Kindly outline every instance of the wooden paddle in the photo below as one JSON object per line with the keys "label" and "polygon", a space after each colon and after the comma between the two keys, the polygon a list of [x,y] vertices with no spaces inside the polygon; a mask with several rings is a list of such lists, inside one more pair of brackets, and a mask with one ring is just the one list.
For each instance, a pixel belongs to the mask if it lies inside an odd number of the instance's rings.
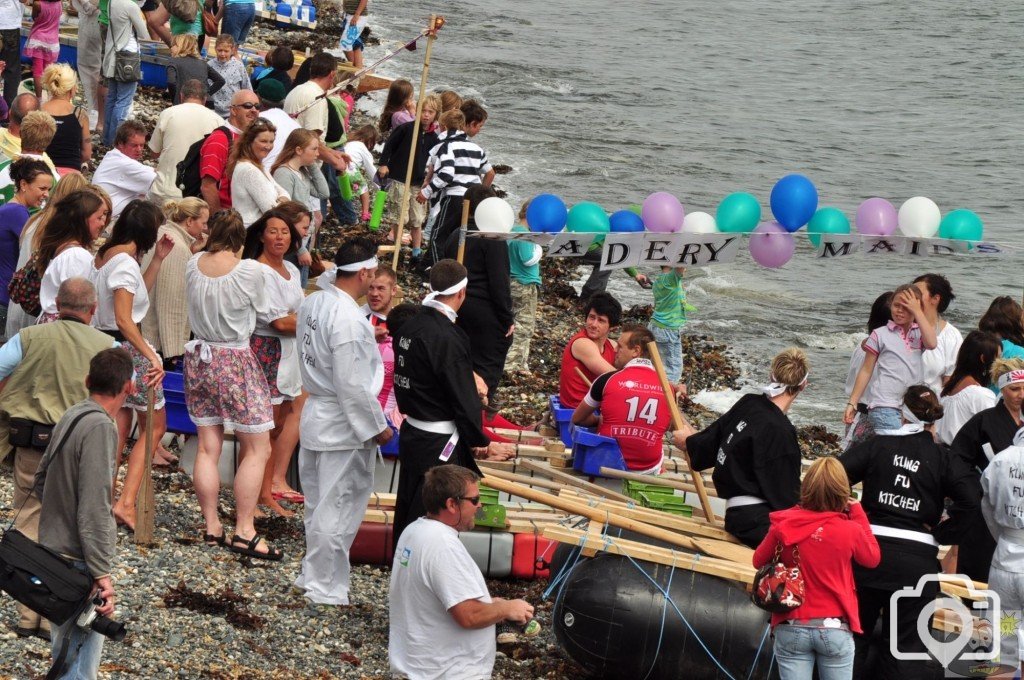
{"label": "wooden paddle", "polygon": [[574,369],[576,373],[584,382],[588,388],[592,386],[592,380],[588,379],[585,373],[577,365]]}
{"label": "wooden paddle", "polygon": [[153,425],[155,401],[155,388],[151,387],[147,390],[147,411],[145,433],[145,451],[142,483],[137,497],[135,530],[134,539],[137,544],[150,544],[154,543],[155,522],[154,493],[152,475],[152,463],[154,452],[154,430]]}
{"label": "wooden paddle", "polygon": [[468,228],[468,224],[470,209],[470,201],[464,198],[462,206],[457,256],[457,260],[461,265],[464,261],[464,254]]}

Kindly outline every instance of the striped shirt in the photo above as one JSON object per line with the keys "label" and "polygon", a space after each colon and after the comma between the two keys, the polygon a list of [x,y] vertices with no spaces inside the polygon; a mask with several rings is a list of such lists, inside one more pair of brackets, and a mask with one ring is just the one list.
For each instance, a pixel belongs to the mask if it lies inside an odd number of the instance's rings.
{"label": "striped shirt", "polygon": [[653,291],[655,302],[652,320],[659,327],[675,330],[681,328],[686,322],[686,294],[682,284],[682,276],[673,269],[663,273],[655,280]]}
{"label": "striped shirt", "polygon": [[465,132],[457,132],[448,136],[437,151],[431,182],[423,190],[424,196],[429,199],[433,196],[459,197],[464,195],[468,187],[481,183],[481,177],[492,170],[485,151],[478,145],[470,140]]}

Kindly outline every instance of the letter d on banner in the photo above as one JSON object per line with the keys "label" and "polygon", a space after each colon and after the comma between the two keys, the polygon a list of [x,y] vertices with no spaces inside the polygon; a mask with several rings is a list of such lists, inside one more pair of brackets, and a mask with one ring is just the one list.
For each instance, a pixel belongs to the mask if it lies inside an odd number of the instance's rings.
{"label": "letter d on banner", "polygon": [[641,233],[614,233],[605,235],[600,266],[600,270],[610,270],[621,269],[637,265],[640,259],[645,235]]}

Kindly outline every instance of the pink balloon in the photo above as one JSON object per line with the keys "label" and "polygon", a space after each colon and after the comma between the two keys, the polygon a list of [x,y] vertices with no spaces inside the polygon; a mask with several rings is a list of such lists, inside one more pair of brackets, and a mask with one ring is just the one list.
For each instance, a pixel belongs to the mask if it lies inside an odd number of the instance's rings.
{"label": "pink balloon", "polygon": [[882,198],[875,197],[868,199],[861,203],[857,210],[855,221],[857,230],[860,234],[878,236],[887,236],[892,234],[896,231],[898,224],[898,214],[896,208],[888,201]]}
{"label": "pink balloon", "polygon": [[684,210],[679,200],[672,194],[665,192],[657,192],[648,196],[643,203],[641,215],[645,226],[649,231],[659,233],[668,233],[677,232],[681,229],[684,218]]}
{"label": "pink balloon", "polygon": [[763,267],[770,268],[778,268],[784,265],[792,258],[795,248],[795,237],[776,221],[761,223],[752,233],[749,239],[749,250],[754,260]]}

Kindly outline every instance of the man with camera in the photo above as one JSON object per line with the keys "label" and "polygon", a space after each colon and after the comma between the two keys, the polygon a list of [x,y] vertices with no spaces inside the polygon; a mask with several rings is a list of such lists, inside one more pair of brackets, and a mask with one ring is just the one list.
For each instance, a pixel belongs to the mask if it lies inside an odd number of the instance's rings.
{"label": "man with camera", "polygon": [[[52,323],[25,327],[0,348],[0,390],[0,409],[8,414],[10,421],[9,442],[14,448],[14,508],[19,510],[14,526],[30,539],[36,539],[40,516],[40,500],[32,496],[34,477],[54,426],[71,406],[87,397],[85,381],[91,360],[99,351],[118,345],[110,336],[90,326],[97,304],[96,288],[85,278],[69,278],[60,285],[56,299],[59,319]],[[37,636],[50,640],[49,623],[24,605],[18,604],[19,621],[14,631],[21,637]]]}
{"label": "man with camera", "polygon": [[93,578],[93,592],[79,617],[73,617],[54,629],[52,644],[55,667],[63,667],[60,678],[97,678],[104,635],[117,639],[123,637],[124,627],[106,618],[114,613],[114,589],[110,573],[116,549],[116,529],[111,502],[117,432],[114,418],[133,389],[133,369],[131,357],[123,348],[109,348],[92,357],[86,382],[90,397],[70,407],[54,429],[52,439],[43,456],[36,474],[34,491],[42,500],[38,543],[73,560],[74,567]]}

